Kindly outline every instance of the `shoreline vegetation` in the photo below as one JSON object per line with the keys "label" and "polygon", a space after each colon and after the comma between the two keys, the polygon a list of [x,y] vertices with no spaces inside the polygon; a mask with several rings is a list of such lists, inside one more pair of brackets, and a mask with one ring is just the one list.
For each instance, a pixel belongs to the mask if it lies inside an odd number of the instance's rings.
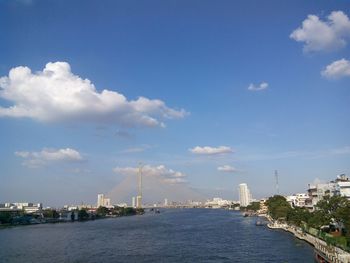
{"label": "shoreline vegetation", "polygon": [[313,245],[319,254],[331,262],[336,262],[343,263],[350,262],[350,201],[344,197],[338,196],[326,197],[317,203],[314,210],[310,211],[306,208],[292,207],[283,196],[277,195],[269,198],[266,202],[268,209],[268,213],[266,217],[270,222],[267,226],[271,229],[281,229],[292,234],[299,239],[304,240]]}
{"label": "shoreline vegetation", "polygon": [[82,222],[101,219],[122,217],[125,216],[141,215],[145,212],[143,208],[124,207],[120,207],[116,206],[112,208],[102,207],[102,206],[95,209],[86,209],[84,208],[77,210],[68,211],[68,210],[45,209],[34,213],[26,213],[23,211],[0,211],[0,229],[18,226],[30,225],[39,224],[47,224],[75,222]]}

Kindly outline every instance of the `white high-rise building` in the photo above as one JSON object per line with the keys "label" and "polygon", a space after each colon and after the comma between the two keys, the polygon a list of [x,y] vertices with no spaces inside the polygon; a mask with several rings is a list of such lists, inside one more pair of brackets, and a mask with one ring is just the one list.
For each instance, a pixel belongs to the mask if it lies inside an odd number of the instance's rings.
{"label": "white high-rise building", "polygon": [[168,206],[168,199],[166,197],[164,200],[164,206]]}
{"label": "white high-rise building", "polygon": [[250,192],[246,183],[241,183],[243,184],[239,184],[239,196],[240,206],[245,207],[249,205],[250,204],[251,196]]}
{"label": "white high-rise building", "polygon": [[99,206],[106,207],[111,207],[111,202],[110,198],[105,197],[104,194],[98,194],[97,199],[97,207],[101,207]]}
{"label": "white high-rise building", "polygon": [[98,194],[97,199],[97,207],[104,206],[104,194]]}
{"label": "white high-rise building", "polygon": [[135,208],[136,208],[136,198],[134,195],[132,198],[132,207]]}

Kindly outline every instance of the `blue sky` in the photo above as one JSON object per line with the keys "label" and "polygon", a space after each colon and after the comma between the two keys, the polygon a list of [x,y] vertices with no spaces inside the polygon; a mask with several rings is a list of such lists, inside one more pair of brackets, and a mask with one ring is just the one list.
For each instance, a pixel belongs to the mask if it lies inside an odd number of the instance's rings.
{"label": "blue sky", "polygon": [[61,205],[65,203],[95,202],[97,193],[107,193],[127,176],[131,168],[142,162],[150,174],[156,173],[167,182],[206,193],[208,197],[219,196],[237,200],[237,185],[246,181],[256,198],[274,194],[274,169],[279,171],[281,192],[286,194],[304,191],[316,178],[327,181],[342,173],[350,174],[350,107],[350,13],[348,1],[105,1],[18,1],[0,0],[0,29],[2,33],[0,65],[0,181],[0,201],[40,201],[47,205]]}

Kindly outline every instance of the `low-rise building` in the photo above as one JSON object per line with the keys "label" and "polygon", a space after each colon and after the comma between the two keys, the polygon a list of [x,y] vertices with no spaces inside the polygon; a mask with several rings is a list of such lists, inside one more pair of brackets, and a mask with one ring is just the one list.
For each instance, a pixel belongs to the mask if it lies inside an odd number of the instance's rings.
{"label": "low-rise building", "polygon": [[221,198],[215,197],[217,198],[213,198],[213,200],[207,200],[207,202],[205,204],[206,207],[217,208],[225,207],[229,207],[232,203],[233,202],[229,200],[225,200]]}
{"label": "low-rise building", "polygon": [[12,211],[10,210],[17,211],[23,211],[29,214],[32,213],[38,212],[42,210],[42,203],[37,203],[37,204],[26,202],[15,202],[13,203],[8,203],[0,204],[0,210],[3,211]]}
{"label": "low-rise building", "polygon": [[293,207],[310,207],[311,201],[311,200],[308,194],[304,193],[296,193],[298,194],[291,195],[286,197],[286,199],[290,204]]}

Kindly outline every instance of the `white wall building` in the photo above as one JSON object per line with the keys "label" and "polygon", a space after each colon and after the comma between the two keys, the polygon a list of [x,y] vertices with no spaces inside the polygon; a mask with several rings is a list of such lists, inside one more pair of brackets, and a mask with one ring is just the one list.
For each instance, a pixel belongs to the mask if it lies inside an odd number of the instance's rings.
{"label": "white wall building", "polygon": [[350,201],[350,181],[346,182],[337,182],[336,187],[336,189],[340,196],[344,196],[348,198]]}
{"label": "white wall building", "polygon": [[328,183],[321,183],[313,185],[309,185],[308,192],[310,202],[310,206],[315,207],[316,204],[326,196],[330,196],[338,195],[348,197],[346,198],[350,200],[350,181],[348,177],[344,174],[342,174],[337,176],[335,180]]}
{"label": "white wall building", "polygon": [[6,203],[4,204],[4,208],[15,210],[22,210],[26,212],[27,213],[34,213],[42,210],[42,203],[35,203],[35,204],[27,202],[18,202],[14,203]]}
{"label": "white wall building", "polygon": [[250,192],[246,183],[241,183],[243,184],[239,184],[239,199],[240,205],[241,207],[245,207],[249,205],[251,200],[251,196]]}
{"label": "white wall building", "polygon": [[232,203],[233,202],[229,200],[225,200],[221,198],[215,197],[217,198],[213,198],[213,200],[207,200],[207,202],[205,204],[206,207],[218,208],[230,206]]}

